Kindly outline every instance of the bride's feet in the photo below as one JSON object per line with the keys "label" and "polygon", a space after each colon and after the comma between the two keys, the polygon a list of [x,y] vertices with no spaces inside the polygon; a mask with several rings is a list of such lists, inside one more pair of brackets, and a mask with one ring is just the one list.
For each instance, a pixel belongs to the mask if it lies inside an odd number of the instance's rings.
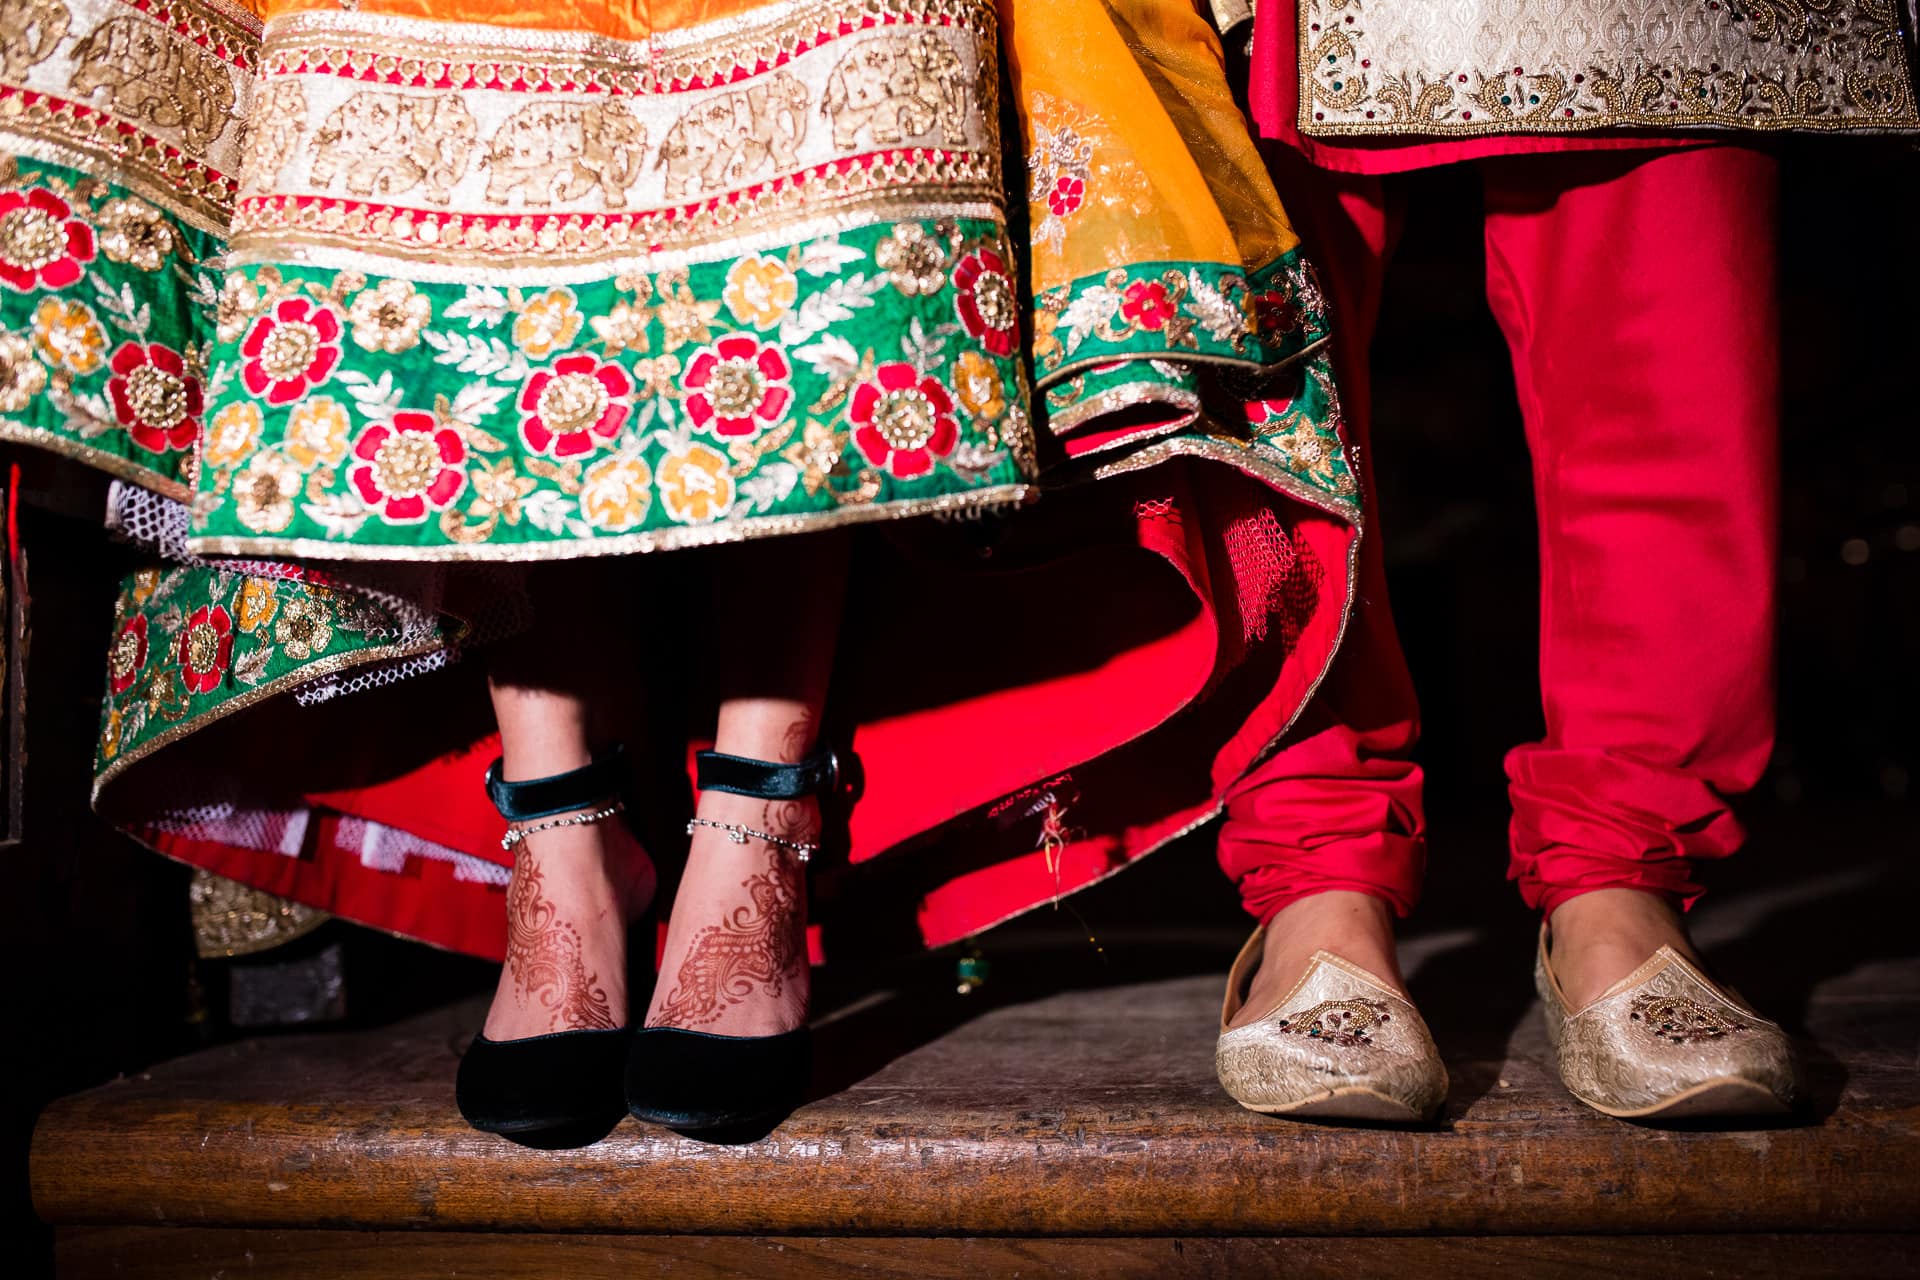
{"label": "bride's feet", "polygon": [[1372,895],[1345,891],[1329,891],[1298,900],[1276,913],[1265,931],[1260,964],[1246,993],[1245,1002],[1229,1021],[1232,1028],[1256,1021],[1285,997],[1306,972],[1316,952],[1326,951],[1366,970],[1403,997],[1406,991],[1396,957],[1391,910],[1382,900]]}
{"label": "bride's feet", "polygon": [[687,866],[676,896],[661,965],[661,975],[645,1019],[646,1027],[667,1027],[733,1037],[768,1037],[793,1031],[806,1023],[810,975],[805,935],[806,905],[805,867],[794,852],[750,835],[737,843],[723,827],[747,828],[803,843],[817,842],[821,824],[818,800],[812,797],[769,800],[714,791],[703,794],[697,817],[723,826],[694,826]]}
{"label": "bride's feet", "polygon": [[555,827],[532,834],[518,844],[507,894],[508,945],[505,963],[482,1033],[490,1041],[500,1042],[563,1031],[616,1029],[628,1025],[627,936],[629,921],[644,912],[652,896],[654,874],[650,861],[618,817],[588,825]]}

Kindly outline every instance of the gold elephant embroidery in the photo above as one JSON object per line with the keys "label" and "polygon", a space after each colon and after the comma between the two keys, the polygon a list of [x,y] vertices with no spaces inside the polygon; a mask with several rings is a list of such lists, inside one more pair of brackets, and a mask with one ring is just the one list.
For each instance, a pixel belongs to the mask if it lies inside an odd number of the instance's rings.
{"label": "gold elephant embroidery", "polygon": [[646,144],[646,129],[623,103],[543,102],[520,109],[492,137],[484,161],[491,171],[484,198],[491,205],[506,205],[516,192],[528,208],[581,199],[598,185],[608,208],[624,208],[627,193],[640,175]]}
{"label": "gold elephant embroidery", "polygon": [[72,15],[59,0],[0,0],[0,33],[5,33],[6,45],[0,48],[0,78],[14,82],[22,81],[29,70],[51,56],[70,29]]}
{"label": "gold elephant embroidery", "polygon": [[329,114],[313,140],[316,153],[309,176],[314,187],[329,187],[343,177],[346,190],[356,196],[395,196],[424,183],[428,201],[445,204],[470,165],[479,129],[468,107],[458,95],[419,96],[369,89],[354,94]]}
{"label": "gold elephant embroidery", "polygon": [[302,137],[307,130],[308,103],[300,83],[292,80],[279,80],[270,83],[252,98],[242,140],[243,173],[248,184],[257,189],[270,189],[287,163],[298,153]]}
{"label": "gold elephant embroidery", "polygon": [[734,186],[766,170],[783,171],[791,167],[808,128],[810,97],[804,85],[783,71],[749,87],[722,94],[685,113],[665,134],[655,168],[665,168],[665,198],[678,199],[690,191],[703,192]]}
{"label": "gold elephant embroidery", "polygon": [[947,145],[963,145],[967,140],[969,88],[960,56],[944,38],[931,32],[892,34],[865,39],[839,62],[828,77],[821,112],[832,122],[834,146],[841,151],[853,149],[862,130],[868,133],[874,146],[894,146],[911,139],[924,139],[936,134]]}
{"label": "gold elephant embroidery", "polygon": [[221,134],[232,115],[237,96],[228,67],[214,54],[142,17],[125,15],[111,18],[75,44],[71,54],[77,64],[69,84],[73,93],[84,98],[109,89],[112,108],[158,128],[180,130],[189,148],[200,152]]}

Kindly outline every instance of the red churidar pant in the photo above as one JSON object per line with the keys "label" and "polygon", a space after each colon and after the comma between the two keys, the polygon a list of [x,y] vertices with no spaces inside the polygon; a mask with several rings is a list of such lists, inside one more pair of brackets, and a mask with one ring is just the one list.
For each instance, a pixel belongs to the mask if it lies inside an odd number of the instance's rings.
{"label": "red churidar pant", "polygon": [[[1547,736],[1507,755],[1512,814],[1509,874],[1530,906],[1545,913],[1576,894],[1606,887],[1644,888],[1685,904],[1700,894],[1692,863],[1733,853],[1743,836],[1725,798],[1755,783],[1772,746],[1772,633],[1776,536],[1777,333],[1774,161],[1751,149],[1712,146],[1652,152],[1576,151],[1475,160],[1485,191],[1486,295],[1509,346],[1535,479],[1541,572],[1540,673]],[[1218,858],[1262,922],[1292,901],[1331,888],[1374,893],[1405,915],[1417,898],[1425,863],[1420,770],[1410,761],[1419,715],[1386,600],[1377,515],[1371,508],[1354,619],[1335,667],[1285,747],[1231,794]],[[1364,477],[1372,463],[1366,364],[1384,272],[1404,211],[1394,178],[1330,173],[1276,147],[1276,179],[1334,301],[1338,374]]]}

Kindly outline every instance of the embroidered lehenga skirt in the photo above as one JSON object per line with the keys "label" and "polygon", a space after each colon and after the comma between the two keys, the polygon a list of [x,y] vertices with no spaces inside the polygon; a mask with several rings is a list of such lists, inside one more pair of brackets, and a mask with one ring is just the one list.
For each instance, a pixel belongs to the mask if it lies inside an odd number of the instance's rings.
{"label": "embroidered lehenga skirt", "polygon": [[[500,954],[507,859],[479,780],[496,747],[483,695],[486,646],[526,626],[529,562],[650,553],[704,574],[701,546],[862,525],[832,701],[865,774],[845,859],[823,869],[815,910],[825,938],[946,943],[1110,874],[1217,814],[1224,792],[1279,741],[1331,661],[1346,618],[1359,511],[1327,363],[1324,305],[1226,87],[1213,31],[1187,0],[815,0],[544,6],[485,0],[296,0],[253,13],[213,0],[0,0],[8,19],[0,129],[16,158],[0,186],[0,434],[118,476],[110,522],[154,555],[119,591],[110,650],[96,783],[98,810],[156,849],[254,889],[451,948]],[[632,608],[635,653],[555,652],[555,663],[633,667],[644,639],[664,642],[640,679],[701,695],[699,593],[675,588],[636,602],[582,597],[578,609]]]}

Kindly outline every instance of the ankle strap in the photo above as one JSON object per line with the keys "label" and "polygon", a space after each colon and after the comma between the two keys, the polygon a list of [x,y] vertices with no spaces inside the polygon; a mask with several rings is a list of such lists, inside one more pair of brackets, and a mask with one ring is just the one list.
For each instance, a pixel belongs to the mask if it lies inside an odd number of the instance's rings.
{"label": "ankle strap", "polygon": [[707,751],[696,753],[696,787],[701,791],[716,791],[767,799],[786,799],[831,793],[839,785],[841,771],[839,757],[831,747],[822,746],[800,763],[777,763]]}
{"label": "ankle strap", "polygon": [[625,793],[632,774],[623,746],[615,745],[581,768],[544,778],[510,782],[501,779],[502,759],[495,759],[486,773],[486,790],[497,811],[510,821],[527,821],[572,811],[600,807]]}

